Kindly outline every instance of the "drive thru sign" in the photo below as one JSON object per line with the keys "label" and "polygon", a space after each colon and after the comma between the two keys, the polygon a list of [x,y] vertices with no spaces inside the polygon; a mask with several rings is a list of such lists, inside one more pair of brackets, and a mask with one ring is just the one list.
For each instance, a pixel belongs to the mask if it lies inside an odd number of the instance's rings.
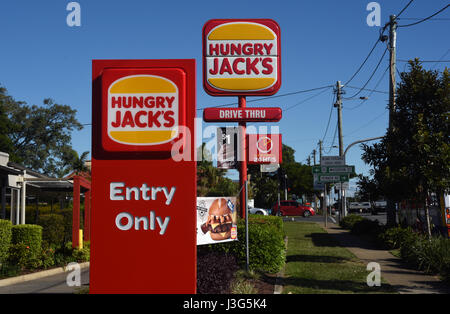
{"label": "drive thru sign", "polygon": [[[195,137],[195,60],[93,60],[93,70],[92,193],[91,232],[90,293],[195,293],[196,287],[196,177],[195,146],[189,143]],[[181,152],[190,156],[189,160],[176,161]]]}

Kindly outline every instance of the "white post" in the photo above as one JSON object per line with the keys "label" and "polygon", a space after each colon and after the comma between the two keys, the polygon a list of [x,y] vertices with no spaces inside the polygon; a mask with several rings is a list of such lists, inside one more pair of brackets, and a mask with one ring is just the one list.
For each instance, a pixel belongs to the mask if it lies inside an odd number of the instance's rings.
{"label": "white post", "polygon": [[22,186],[22,203],[21,220],[21,224],[25,224],[25,220],[26,204],[26,183],[25,178],[26,174],[26,170],[24,170]]}
{"label": "white post", "polygon": [[20,189],[16,189],[17,196],[16,205],[16,217],[15,215],[16,223],[15,223],[16,225],[20,224],[20,193]]}
{"label": "white post", "polygon": [[10,204],[11,205],[10,210],[10,220],[13,225],[15,221],[15,214],[14,209],[15,211],[14,200],[14,194],[15,190],[12,188],[10,189],[11,193],[11,197]]}

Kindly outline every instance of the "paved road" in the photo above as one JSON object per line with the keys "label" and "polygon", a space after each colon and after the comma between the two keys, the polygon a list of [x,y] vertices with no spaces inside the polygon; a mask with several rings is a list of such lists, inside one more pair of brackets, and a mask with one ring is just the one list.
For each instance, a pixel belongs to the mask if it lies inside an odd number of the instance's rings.
{"label": "paved road", "polygon": [[[320,215],[315,215],[306,218],[301,216],[283,216],[283,221],[287,221],[306,222],[324,222],[324,216]],[[338,222],[337,221],[337,217],[335,216],[328,216],[328,221],[334,223]]]}
{"label": "paved road", "polygon": [[69,273],[62,273],[37,279],[6,286],[0,287],[0,294],[44,294],[48,293],[57,294],[63,294],[80,293],[83,289],[88,287],[89,281],[89,267],[81,268],[81,287],[71,287],[67,285],[66,280]]}

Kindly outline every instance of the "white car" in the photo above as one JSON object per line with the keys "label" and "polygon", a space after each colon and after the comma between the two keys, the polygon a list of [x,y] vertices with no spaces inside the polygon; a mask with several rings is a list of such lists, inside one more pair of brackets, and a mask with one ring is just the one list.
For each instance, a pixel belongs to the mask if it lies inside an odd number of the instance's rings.
{"label": "white car", "polygon": [[267,209],[259,208],[249,207],[249,213],[252,214],[267,215],[265,216],[269,215],[269,213]]}

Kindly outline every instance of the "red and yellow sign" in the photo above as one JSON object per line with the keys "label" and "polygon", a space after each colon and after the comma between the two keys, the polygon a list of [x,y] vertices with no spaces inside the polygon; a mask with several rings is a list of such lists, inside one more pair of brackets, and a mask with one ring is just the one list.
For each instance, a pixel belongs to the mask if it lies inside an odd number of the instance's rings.
{"label": "red and yellow sign", "polygon": [[104,127],[103,148],[108,151],[153,151],[170,150],[170,142],[178,138],[179,132],[179,127],[184,124],[185,98],[185,73],[180,69],[175,68],[169,69],[135,69],[131,73],[129,69],[117,68],[104,69],[102,77],[102,87],[104,95],[102,100],[103,108],[103,123]]}
{"label": "red and yellow sign", "polygon": [[194,157],[196,145],[185,145],[195,138],[196,94],[195,60],[93,60],[92,137],[92,195],[91,232],[90,293],[196,293],[196,162],[192,157],[188,160],[176,158],[183,153]]}
{"label": "red and yellow sign", "polygon": [[277,92],[281,84],[280,32],[279,26],[275,21],[267,19],[235,20],[227,20],[217,19],[208,21],[203,27],[203,65],[204,87],[206,92],[211,95],[218,96],[243,95],[272,95]]}

